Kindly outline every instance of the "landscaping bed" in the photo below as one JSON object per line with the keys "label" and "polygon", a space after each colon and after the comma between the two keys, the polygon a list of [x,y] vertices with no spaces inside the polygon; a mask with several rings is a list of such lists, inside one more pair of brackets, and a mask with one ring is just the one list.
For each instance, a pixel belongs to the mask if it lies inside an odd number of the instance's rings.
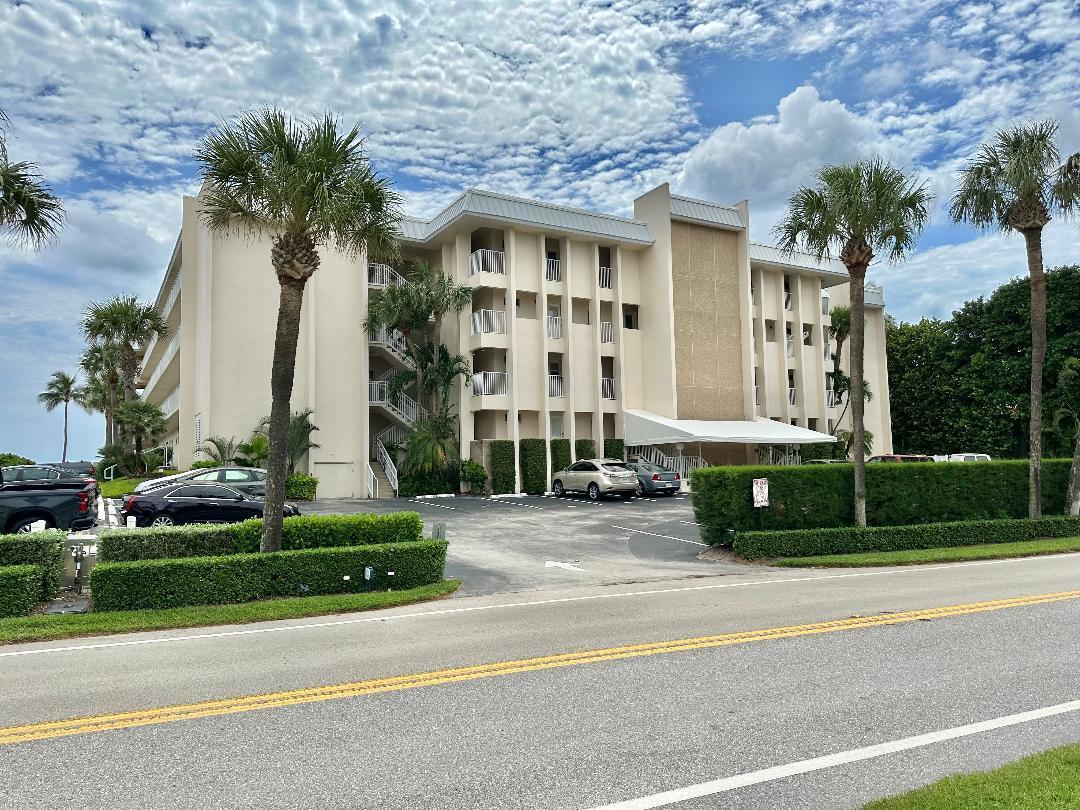
{"label": "landscaping bed", "polygon": [[786,557],[773,560],[771,564],[783,567],[874,567],[968,561],[1034,556],[1059,553],[1080,552],[1080,536],[1055,539],[1047,539],[925,549],[918,549],[800,557]]}

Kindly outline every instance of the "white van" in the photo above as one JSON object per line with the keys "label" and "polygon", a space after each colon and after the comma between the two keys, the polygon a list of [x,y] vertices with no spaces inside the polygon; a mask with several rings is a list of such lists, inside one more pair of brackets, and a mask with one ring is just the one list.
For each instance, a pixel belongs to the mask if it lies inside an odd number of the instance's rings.
{"label": "white van", "polygon": [[933,456],[934,461],[939,462],[982,462],[991,460],[990,456],[984,453],[956,453],[958,454],[938,455]]}

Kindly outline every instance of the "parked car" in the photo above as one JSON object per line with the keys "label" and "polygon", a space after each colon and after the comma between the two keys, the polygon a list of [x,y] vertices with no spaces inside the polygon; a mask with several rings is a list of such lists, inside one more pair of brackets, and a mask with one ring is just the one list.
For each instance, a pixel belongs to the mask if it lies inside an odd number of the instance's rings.
{"label": "parked car", "polygon": [[552,483],[552,492],[559,497],[568,492],[582,492],[587,494],[590,499],[595,501],[605,495],[616,494],[629,499],[636,491],[639,483],[636,471],[620,459],[589,459],[580,460],[555,474]]}
{"label": "parked car", "polygon": [[214,468],[197,469],[172,475],[152,479],[142,482],[135,487],[134,492],[138,493],[152,491],[161,487],[184,481],[224,483],[249,495],[261,497],[265,495],[266,481],[266,471],[258,468],[231,466],[223,466]]}
{"label": "parked car", "polygon": [[983,453],[958,453],[939,456],[934,456],[935,461],[964,462],[976,462],[991,461],[991,457],[987,454]]}
{"label": "parked car", "polygon": [[810,459],[803,462],[805,464],[847,464],[851,463],[850,460],[844,459]]}
{"label": "parked car", "polygon": [[629,467],[635,471],[638,481],[637,494],[641,495],[653,493],[661,493],[673,496],[681,489],[681,478],[680,474],[653,463],[645,461],[630,463]]}
{"label": "parked car", "polygon": [[93,477],[84,473],[56,467],[49,465],[38,464],[34,465],[20,465],[4,467],[3,472],[4,480],[10,482],[48,481],[53,480],[68,479],[94,481]]}
{"label": "parked car", "polygon": [[87,461],[70,461],[66,462],[48,462],[43,465],[67,471],[73,473],[83,475],[90,478],[94,478],[96,474],[95,466],[93,462]]}
{"label": "parked car", "polygon": [[[148,492],[136,493],[127,496],[120,511],[121,518],[125,524],[128,517],[134,517],[136,525],[141,527],[152,526],[156,527],[206,522],[227,523],[262,517],[264,506],[263,499],[247,495],[235,488],[217,483],[196,483],[189,480],[169,484]],[[299,509],[294,504],[285,504],[284,513],[286,517],[300,515]]]}
{"label": "parked car", "polygon": [[934,462],[933,458],[929,456],[921,455],[888,454],[886,455],[879,455],[873,456],[867,459],[867,463],[915,463]]}
{"label": "parked car", "polygon": [[44,521],[47,528],[58,528],[70,531],[91,528],[98,522],[98,487],[94,480],[81,477],[41,478],[22,480],[21,473],[14,479],[9,477],[9,470],[18,469],[10,467],[0,470],[0,533],[28,533],[35,522]]}

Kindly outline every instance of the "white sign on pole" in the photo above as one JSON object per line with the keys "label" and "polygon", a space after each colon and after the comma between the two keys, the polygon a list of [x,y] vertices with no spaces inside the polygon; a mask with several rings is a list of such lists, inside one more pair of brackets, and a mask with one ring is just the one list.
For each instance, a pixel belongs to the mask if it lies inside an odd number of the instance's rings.
{"label": "white sign on pole", "polygon": [[755,508],[768,507],[768,478],[753,479],[753,504]]}

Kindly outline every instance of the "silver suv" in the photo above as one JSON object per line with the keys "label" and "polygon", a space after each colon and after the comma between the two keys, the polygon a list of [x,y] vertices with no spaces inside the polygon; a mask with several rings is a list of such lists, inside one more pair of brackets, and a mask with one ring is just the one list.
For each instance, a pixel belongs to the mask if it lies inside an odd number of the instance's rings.
{"label": "silver suv", "polygon": [[618,459],[588,459],[580,460],[555,474],[552,483],[552,492],[557,496],[561,496],[568,492],[582,492],[587,494],[590,500],[599,500],[603,495],[616,494],[628,499],[634,494],[638,484],[637,474],[628,464]]}

